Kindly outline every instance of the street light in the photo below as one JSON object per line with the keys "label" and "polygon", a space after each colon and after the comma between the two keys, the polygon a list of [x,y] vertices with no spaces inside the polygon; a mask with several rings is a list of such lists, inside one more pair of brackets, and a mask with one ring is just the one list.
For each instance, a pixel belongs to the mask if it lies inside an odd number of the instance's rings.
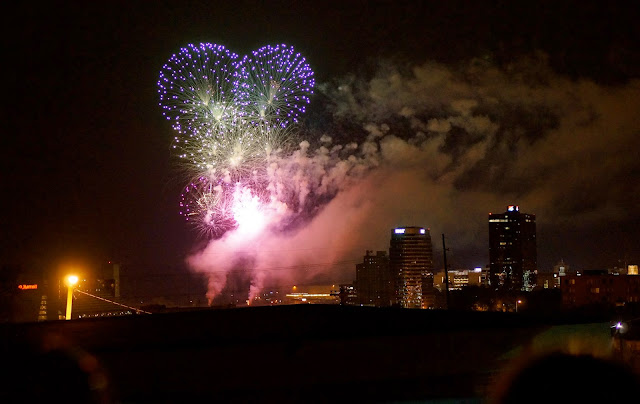
{"label": "street light", "polygon": [[627,330],[627,324],[622,322],[618,322],[611,328],[615,328],[615,332],[618,336],[618,340],[620,347],[620,358],[623,362],[624,360],[624,346],[622,333],[623,335]]}
{"label": "street light", "polygon": [[73,293],[73,289],[74,285],[76,285],[78,281],[78,276],[73,275],[69,275],[66,279],[67,284],[68,288],[67,302],[66,311],[66,320],[70,320],[71,318],[72,304]]}
{"label": "street light", "polygon": [[522,300],[516,300],[515,311],[517,314],[518,310],[518,305],[522,303]]}

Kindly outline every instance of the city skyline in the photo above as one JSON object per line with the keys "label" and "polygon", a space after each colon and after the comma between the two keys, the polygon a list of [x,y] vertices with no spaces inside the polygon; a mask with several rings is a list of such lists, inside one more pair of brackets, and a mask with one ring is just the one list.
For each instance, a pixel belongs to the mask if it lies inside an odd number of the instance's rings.
{"label": "city skyline", "polygon": [[[176,6],[125,2],[108,5],[80,5],[66,8],[19,6],[26,23],[8,37],[12,78],[8,92],[14,97],[8,108],[8,143],[3,152],[3,205],[0,265],[18,265],[50,271],[73,264],[89,267],[111,260],[149,270],[167,265],[180,266],[196,254],[234,254],[206,249],[208,243],[187,227],[178,213],[181,178],[170,150],[174,134],[159,110],[156,83],[161,66],[179,47],[198,42],[224,43],[241,54],[270,43],[288,43],[304,54],[315,73],[316,88],[300,130],[309,158],[322,155],[320,151],[357,146],[353,154],[371,168],[365,174],[340,173],[340,159],[323,178],[336,184],[335,193],[319,200],[286,231],[258,241],[255,263],[287,273],[284,281],[298,277],[309,280],[352,280],[356,265],[328,265],[358,259],[363,251],[386,249],[389,228],[414,225],[432,229],[434,262],[443,254],[438,235],[446,234],[449,264],[459,267],[485,266],[489,260],[486,215],[513,203],[537,216],[538,269],[547,270],[563,258],[571,267],[591,269],[638,263],[640,228],[638,163],[634,153],[639,149],[637,44],[636,11],[619,4],[569,2],[564,5],[544,2],[539,8],[496,1],[493,9],[479,4],[442,5],[435,2],[332,3],[320,9],[305,4],[274,3],[272,11],[277,24],[256,11],[255,3],[209,6],[192,4]],[[308,275],[294,272],[306,265],[317,265]],[[335,29],[323,29],[330,20]]]}

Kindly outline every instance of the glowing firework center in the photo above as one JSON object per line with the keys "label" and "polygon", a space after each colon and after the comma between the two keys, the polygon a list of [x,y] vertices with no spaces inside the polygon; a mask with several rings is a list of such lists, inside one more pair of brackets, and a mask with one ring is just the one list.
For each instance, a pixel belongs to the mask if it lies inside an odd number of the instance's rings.
{"label": "glowing firework center", "polygon": [[173,145],[192,178],[184,188],[180,204],[180,214],[203,233],[211,237],[219,237],[231,228],[253,233],[269,225],[265,214],[268,210],[277,213],[281,207],[270,194],[273,190],[268,186],[268,169],[272,159],[291,150],[294,137],[290,128],[297,123],[300,114],[304,113],[315,84],[312,71],[302,56],[287,45],[265,46],[241,58],[221,45],[202,43],[198,45],[190,44],[171,56],[161,70],[158,83],[161,107],[164,115],[178,133]]}

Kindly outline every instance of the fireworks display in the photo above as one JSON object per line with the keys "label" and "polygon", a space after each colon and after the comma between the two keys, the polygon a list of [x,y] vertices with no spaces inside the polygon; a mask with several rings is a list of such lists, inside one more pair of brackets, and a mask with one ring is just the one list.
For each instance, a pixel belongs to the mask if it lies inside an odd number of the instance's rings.
{"label": "fireworks display", "polygon": [[225,198],[229,192],[223,192],[224,183],[217,184],[213,182],[206,177],[200,177],[192,182],[184,188],[180,205],[180,214],[184,216],[186,220],[192,223],[204,234],[219,234],[234,226],[229,198]]}
{"label": "fireworks display", "polygon": [[267,180],[268,170],[271,160],[292,150],[294,135],[292,128],[310,100],[314,84],[313,72],[302,56],[286,45],[266,46],[241,59],[222,45],[204,43],[185,47],[171,57],[161,70],[158,83],[161,106],[164,114],[178,133],[173,145],[192,179],[184,189],[179,212],[205,235],[217,237],[242,223],[242,218],[254,217],[246,211],[251,207],[258,211],[265,207],[255,205],[256,201],[266,203],[273,202]]}
{"label": "fireworks display", "polygon": [[194,136],[198,137],[213,134],[218,130],[232,124],[237,115],[237,104],[234,94],[239,78],[239,72],[235,68],[238,56],[220,45],[202,43],[197,46],[191,44],[174,54],[162,68],[158,82],[160,98],[160,104],[167,119],[171,121],[174,129],[188,137]]}
{"label": "fireworks display", "polygon": [[256,51],[252,52],[252,56],[245,56],[238,66],[240,67],[239,77],[246,78],[239,86],[239,97],[245,109],[250,115],[284,127],[293,122],[297,122],[299,114],[305,112],[305,105],[309,103],[309,98],[314,84],[313,73],[309,66],[301,55],[295,53],[293,47],[287,47],[283,45],[266,46]]}
{"label": "fireworks display", "polygon": [[[486,208],[514,200],[553,221],[575,222],[601,217],[615,218],[620,209],[607,203],[595,211],[591,210],[601,202],[591,185],[595,178],[601,184],[613,183],[635,169],[636,161],[619,150],[636,150],[637,137],[633,129],[634,110],[627,105],[637,91],[637,84],[617,89],[576,82],[553,73],[543,57],[519,59],[506,70],[488,60],[475,60],[455,68],[429,61],[419,65],[384,65],[370,77],[350,76],[322,86],[322,100],[332,122],[305,131],[313,137],[304,141],[297,122],[303,116],[314,86],[314,76],[303,58],[285,45],[266,47],[239,58],[221,46],[204,44],[184,47],[162,68],[159,81],[160,101],[164,113],[177,132],[174,146],[182,167],[189,173],[180,203],[180,214],[210,239],[186,259],[190,269],[206,276],[208,301],[225,305],[225,298],[255,301],[266,291],[284,285],[316,285],[349,281],[355,261],[347,267],[337,264],[388,243],[388,228],[409,223],[447,229],[462,251],[467,249],[469,260],[477,260],[477,243],[486,228]],[[616,170],[604,174],[591,160],[603,150],[616,157]],[[588,204],[566,199],[566,177]],[[633,186],[627,185],[610,193],[633,194]],[[631,208],[624,197],[616,205]],[[576,160],[576,165],[557,164]]]}

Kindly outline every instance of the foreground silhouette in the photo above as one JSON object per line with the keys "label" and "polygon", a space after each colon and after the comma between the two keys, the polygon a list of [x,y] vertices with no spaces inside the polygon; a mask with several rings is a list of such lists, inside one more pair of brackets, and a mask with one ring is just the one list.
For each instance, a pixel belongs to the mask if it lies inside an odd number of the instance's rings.
{"label": "foreground silhouette", "polygon": [[636,374],[622,364],[614,361],[584,354],[577,355],[560,352],[554,352],[523,361],[499,380],[489,402],[494,404],[556,402],[594,403],[623,402],[632,397],[640,397],[640,382]]}

